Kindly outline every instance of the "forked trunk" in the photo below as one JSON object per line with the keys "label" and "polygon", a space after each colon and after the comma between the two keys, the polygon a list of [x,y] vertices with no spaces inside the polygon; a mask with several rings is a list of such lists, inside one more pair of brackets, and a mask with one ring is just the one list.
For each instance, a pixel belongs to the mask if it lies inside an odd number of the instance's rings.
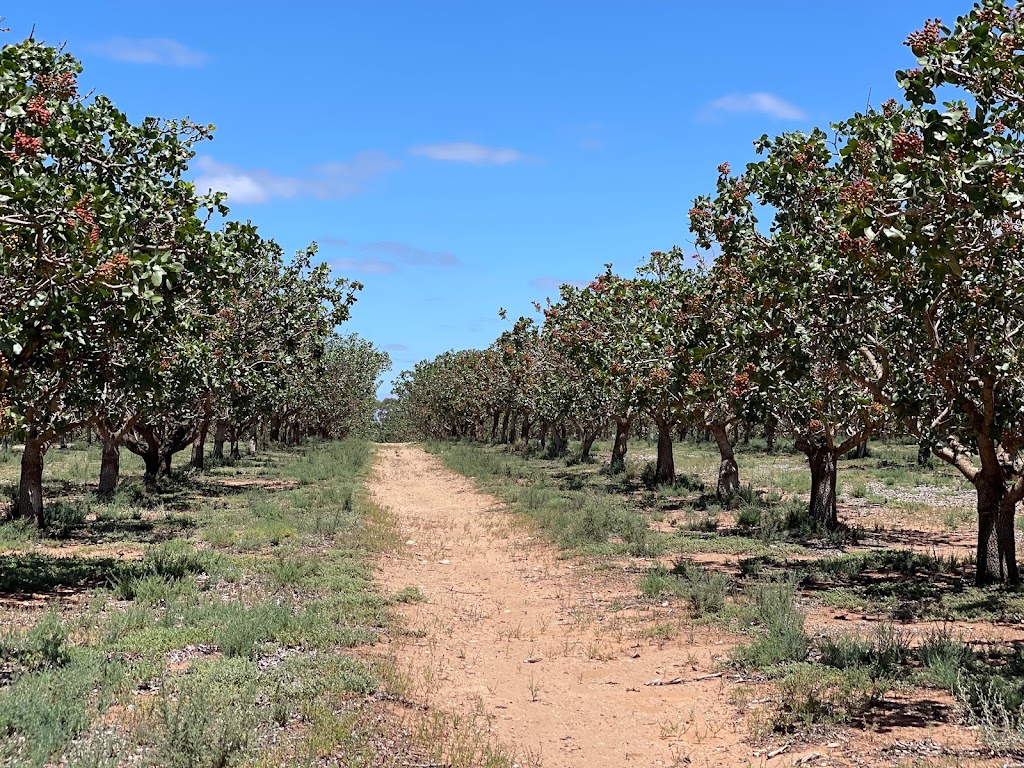
{"label": "forked trunk", "polygon": [[616,431],[612,450],[610,466],[613,472],[623,471],[625,467],[625,458],[628,448],[628,440],[629,434],[632,424],[632,419],[625,419],[615,418]]}
{"label": "forked trunk", "polygon": [[97,491],[101,495],[109,495],[115,492],[119,480],[120,458],[120,444],[116,438],[104,434],[102,440],[101,464]]}
{"label": "forked trunk", "polygon": [[17,516],[22,517],[27,517],[31,515],[38,527],[43,527],[45,523],[42,489],[42,478],[46,441],[37,437],[37,432],[33,428],[25,439],[25,446],[21,462],[19,491],[17,507]]}
{"label": "forked trunk", "polygon": [[1016,560],[1014,522],[1015,502],[1007,498],[1006,487],[1002,477],[979,474],[975,481],[978,498],[977,504],[979,528],[978,532],[976,586],[982,586],[993,583],[1018,584],[1020,580],[1018,566]]}
{"label": "forked trunk", "polygon": [[718,499],[727,499],[740,488],[740,483],[737,463],[735,459],[733,446],[729,439],[726,424],[715,423],[711,429],[720,453],[720,461],[716,491]]}
{"label": "forked trunk", "polygon": [[658,416],[656,422],[658,429],[657,456],[655,478],[657,484],[673,484],[675,479],[672,431],[673,423]]}

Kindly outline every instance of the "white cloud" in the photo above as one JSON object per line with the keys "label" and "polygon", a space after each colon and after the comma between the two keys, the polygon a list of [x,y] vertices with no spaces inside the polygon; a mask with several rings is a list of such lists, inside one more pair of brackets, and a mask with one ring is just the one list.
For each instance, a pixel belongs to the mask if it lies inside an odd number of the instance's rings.
{"label": "white cloud", "polygon": [[710,119],[727,114],[750,113],[764,114],[781,120],[801,120],[807,117],[806,113],[798,107],[776,95],[765,92],[756,92],[745,94],[731,94],[720,97],[709,104],[702,113],[703,119]]}
{"label": "white cloud", "polygon": [[399,343],[390,343],[384,345],[384,349],[388,351],[407,351],[410,349],[407,345]]}
{"label": "white cloud", "polygon": [[457,257],[450,252],[444,251],[437,252],[424,250],[404,243],[393,241],[379,241],[363,244],[361,250],[392,256],[407,264],[414,265],[439,266],[456,266],[460,263]]}
{"label": "white cloud", "polygon": [[206,63],[209,57],[206,53],[195,50],[173,39],[161,38],[137,38],[115,37],[87,46],[90,50],[102,56],[117,61],[178,67],[199,67]]}
{"label": "white cloud", "polygon": [[361,152],[348,163],[327,163],[312,167],[309,174],[302,176],[287,176],[260,169],[246,169],[216,160],[208,156],[198,157],[194,164],[199,173],[193,182],[200,192],[213,190],[227,193],[229,202],[244,204],[265,203],[273,199],[287,199],[301,197],[313,197],[321,199],[339,199],[354,196],[363,190],[362,181],[379,176],[398,167],[400,163],[379,152]]}
{"label": "white cloud", "polygon": [[414,155],[422,156],[441,161],[465,163],[479,165],[504,165],[521,162],[527,159],[525,155],[515,149],[489,147],[479,144],[464,142],[449,143],[413,146],[410,151]]}

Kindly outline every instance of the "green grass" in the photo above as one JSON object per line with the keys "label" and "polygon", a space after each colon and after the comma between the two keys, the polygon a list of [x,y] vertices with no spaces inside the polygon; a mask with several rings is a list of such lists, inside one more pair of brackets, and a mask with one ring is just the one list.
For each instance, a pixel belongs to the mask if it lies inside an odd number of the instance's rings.
{"label": "green grass", "polygon": [[[799,543],[782,536],[764,537],[720,529],[700,476],[688,467],[676,485],[653,489],[645,485],[636,464],[627,461],[627,472],[613,475],[601,466],[582,464],[566,467],[564,462],[524,456],[501,447],[459,443],[432,443],[427,446],[452,470],[474,479],[481,488],[499,496],[515,510],[535,520],[554,542],[567,551],[599,557],[649,557],[667,553],[723,552],[748,555],[802,551]],[[653,530],[649,523],[667,510],[689,510],[694,516],[671,533]]]}
{"label": "green grass", "polygon": [[[110,499],[98,499],[87,490],[98,467],[98,450],[51,451],[47,475],[51,524],[41,537],[20,522],[0,525],[0,541],[14,545],[0,559],[0,591],[57,597],[73,592],[84,595],[83,608],[41,614],[24,627],[0,632],[0,667],[12,678],[0,691],[0,762],[11,766],[44,766],[65,753],[71,765],[115,765],[129,752],[140,751],[146,763],[186,768],[274,762],[303,763],[359,746],[356,731],[365,726],[345,706],[381,686],[382,672],[345,654],[345,648],[373,642],[392,621],[388,607],[394,599],[417,600],[414,590],[392,599],[374,590],[366,555],[395,543],[393,532],[360,492],[372,451],[365,441],[324,444],[215,466],[205,475],[179,473],[150,491],[135,481],[131,458],[124,462],[126,479]],[[102,725],[102,715],[110,707],[151,702],[114,732]],[[138,560],[92,555],[91,547],[113,543],[142,553]],[[28,550],[34,542],[77,545],[68,557],[56,557]],[[263,486],[224,485],[219,480],[239,478],[263,482]],[[130,692],[153,686],[157,695],[139,699]],[[168,658],[186,658],[183,667],[167,671]],[[15,468],[0,464],[0,481]]]}

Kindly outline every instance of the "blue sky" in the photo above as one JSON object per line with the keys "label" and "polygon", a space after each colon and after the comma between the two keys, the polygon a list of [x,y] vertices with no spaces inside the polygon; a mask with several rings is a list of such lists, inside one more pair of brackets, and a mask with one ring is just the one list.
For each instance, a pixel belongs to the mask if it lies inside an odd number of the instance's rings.
{"label": "blue sky", "polygon": [[347,327],[390,351],[397,372],[449,348],[485,347],[507,326],[496,313],[505,306],[512,321],[568,281],[588,281],[609,262],[628,272],[651,250],[690,243],[686,215],[693,197],[713,190],[718,163],[729,161],[737,168],[752,157],[751,142],[759,136],[823,125],[897,94],[892,71],[914,65],[903,38],[931,16],[950,21],[970,8],[969,2],[903,0],[724,2],[518,0],[514,3],[341,0],[333,2],[114,3],[19,3],[4,12],[9,40],[21,39],[35,25],[37,38],[63,44],[86,66],[81,85],[110,97],[131,116],[189,117],[218,127],[193,164],[198,185],[228,190],[233,218],[250,219],[290,251],[314,241],[338,274],[366,284]]}

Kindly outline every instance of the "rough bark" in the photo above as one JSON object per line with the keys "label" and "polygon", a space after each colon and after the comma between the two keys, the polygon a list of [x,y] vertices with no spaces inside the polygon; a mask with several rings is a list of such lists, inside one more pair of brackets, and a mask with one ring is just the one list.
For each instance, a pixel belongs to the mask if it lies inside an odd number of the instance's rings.
{"label": "rough bark", "polygon": [[30,430],[25,440],[25,446],[21,461],[19,491],[17,507],[17,516],[22,517],[31,516],[39,528],[43,527],[45,523],[42,487],[42,477],[46,444],[44,439],[39,438],[35,430]]}
{"label": "rough bark", "polygon": [[675,476],[672,434],[673,423],[661,417],[655,419],[658,430],[657,453],[655,480],[657,484],[674,484]]}
{"label": "rough bark", "polygon": [[615,418],[615,423],[616,431],[612,450],[610,466],[613,472],[622,471],[625,465],[625,458],[628,448],[628,440],[629,434],[632,424],[632,419]]}
{"label": "rough bark", "polygon": [[102,442],[101,464],[97,491],[101,495],[109,495],[115,491],[119,480],[120,460],[120,441],[113,436],[103,435]]}
{"label": "rough bark", "polygon": [[1007,494],[1006,485],[1000,473],[980,473],[976,479],[978,520],[979,526],[978,532],[976,584],[980,586],[995,583],[1018,584],[1020,580],[1015,549],[1014,517],[1015,503]]}
{"label": "rough bark", "polygon": [[797,445],[807,458],[811,468],[811,498],[809,512],[812,520],[831,531],[839,526],[839,513],[836,503],[836,452],[822,439],[810,437],[798,440]]}
{"label": "rough bark", "polygon": [[734,453],[734,447],[729,439],[727,425],[722,423],[715,423],[710,429],[720,452],[720,461],[716,491],[718,499],[727,499],[740,488],[738,468]]}

